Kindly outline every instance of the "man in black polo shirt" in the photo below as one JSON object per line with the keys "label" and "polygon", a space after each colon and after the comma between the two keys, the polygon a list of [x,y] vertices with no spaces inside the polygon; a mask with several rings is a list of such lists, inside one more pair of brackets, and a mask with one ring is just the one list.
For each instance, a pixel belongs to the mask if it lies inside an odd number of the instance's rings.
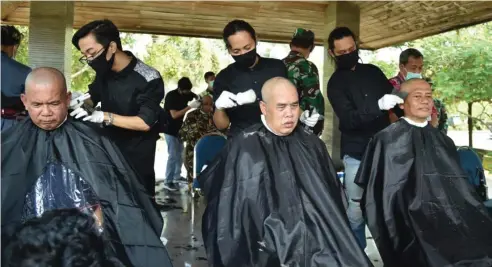
{"label": "man in black polo shirt", "polygon": [[233,136],[249,126],[261,122],[261,112],[259,106],[259,100],[261,100],[261,89],[264,83],[271,78],[276,77],[282,77],[287,78],[287,71],[285,66],[281,60],[260,57],[255,50],[257,44],[255,31],[249,23],[241,20],[235,20],[228,23],[223,30],[223,38],[230,54],[236,62],[230,65],[219,73],[215,79],[213,92],[215,105],[216,109],[214,113],[214,122],[219,130],[230,128],[228,135]]}
{"label": "man in black polo shirt", "polygon": [[178,82],[178,88],[170,92],[166,95],[164,106],[166,117],[167,126],[164,131],[168,152],[168,157],[166,169],[166,178],[164,186],[167,190],[173,191],[177,190],[175,183],[181,176],[181,167],[183,163],[182,153],[183,151],[183,144],[178,135],[179,131],[182,126],[185,114],[191,109],[200,107],[200,103],[196,94],[191,91],[192,87],[192,83],[188,77],[183,77]]}
{"label": "man in black polo shirt", "polygon": [[354,181],[363,154],[370,138],[375,134],[389,125],[389,116],[387,111],[397,104],[403,103],[402,99],[395,95],[391,95],[392,86],[381,70],[374,65],[357,63],[359,58],[355,35],[347,27],[341,27],[333,30],[328,37],[329,53],[335,60],[337,68],[328,83],[327,90],[328,98],[339,120],[339,128],[342,134],[341,139],[341,154],[345,168],[345,178],[344,182],[349,200],[349,205],[347,213],[351,226],[362,248],[366,247],[365,232],[365,225],[360,206],[360,202],[363,191]]}
{"label": "man in black polo shirt", "polygon": [[160,103],[164,96],[164,84],[159,72],[136,58],[131,52],[123,51],[118,29],[110,20],[97,20],[89,23],[80,28],[73,37],[72,42],[75,47],[81,51],[83,55],[80,61],[89,64],[96,72],[96,77],[94,81],[89,87],[91,98],[88,102],[92,104],[101,103],[101,111],[97,110],[91,113],[81,107],[74,110],[71,115],[78,119],[86,116],[84,120],[105,125],[109,137],[117,145],[139,175],[141,182],[152,197],[155,193],[155,180],[154,163],[158,130],[155,126],[158,120],[160,111]]}

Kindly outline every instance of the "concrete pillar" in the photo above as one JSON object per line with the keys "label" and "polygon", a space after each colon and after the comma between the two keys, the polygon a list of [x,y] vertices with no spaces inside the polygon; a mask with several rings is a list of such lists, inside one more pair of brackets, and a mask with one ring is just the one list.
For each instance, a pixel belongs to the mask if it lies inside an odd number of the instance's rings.
{"label": "concrete pillar", "polygon": [[325,50],[324,57],[323,79],[325,83],[325,87],[323,91],[325,98],[325,122],[322,140],[324,141],[337,168],[341,166],[340,151],[341,134],[338,128],[339,126],[339,121],[332,108],[330,103],[327,98],[327,90],[326,85],[335,69],[335,64],[334,62],[328,53],[328,42],[327,42],[329,34],[334,28],[342,26],[349,27],[358,37],[360,26],[360,12],[357,6],[350,2],[335,1],[337,2],[327,2],[329,3],[325,11],[325,16],[323,37]]}
{"label": "concrete pillar", "polygon": [[56,68],[64,73],[67,80],[67,86],[70,87],[71,66],[72,54],[72,49],[71,40],[73,33],[74,9],[74,1],[56,1],[46,2],[30,1],[30,8],[29,33],[29,64],[32,68],[45,66]]}

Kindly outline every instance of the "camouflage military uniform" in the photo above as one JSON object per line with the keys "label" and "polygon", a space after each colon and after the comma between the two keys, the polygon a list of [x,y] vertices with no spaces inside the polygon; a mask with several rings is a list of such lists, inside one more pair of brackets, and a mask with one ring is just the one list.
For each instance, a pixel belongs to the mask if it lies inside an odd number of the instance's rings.
{"label": "camouflage military uniform", "polygon": [[219,132],[215,126],[213,122],[213,113],[205,113],[200,110],[195,110],[188,113],[179,132],[179,135],[182,141],[186,142],[185,154],[184,163],[187,173],[188,182],[191,184],[193,180],[193,164],[194,148],[199,139],[208,133]]}
{"label": "camouflage military uniform", "polygon": [[437,111],[438,125],[438,129],[444,133],[445,134],[447,134],[448,126],[447,118],[448,120],[446,109],[444,104],[441,100],[434,98],[434,106]]}
{"label": "camouflage military uniform", "polygon": [[320,91],[319,76],[318,70],[316,66],[305,58],[302,54],[292,50],[287,57],[282,60],[284,62],[288,70],[288,79],[294,84],[298,90],[300,101],[300,106],[302,110],[311,110],[316,109],[317,112],[322,115],[317,123],[312,130],[315,134],[320,135],[323,129],[324,123],[324,116],[325,106],[324,99]]}

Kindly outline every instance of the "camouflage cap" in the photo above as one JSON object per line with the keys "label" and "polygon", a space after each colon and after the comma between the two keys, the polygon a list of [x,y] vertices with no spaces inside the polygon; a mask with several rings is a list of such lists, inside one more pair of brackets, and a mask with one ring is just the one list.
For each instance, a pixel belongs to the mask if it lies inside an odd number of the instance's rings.
{"label": "camouflage cap", "polygon": [[307,30],[302,28],[297,28],[294,33],[293,36],[293,38],[311,39],[314,39],[314,34],[311,30]]}

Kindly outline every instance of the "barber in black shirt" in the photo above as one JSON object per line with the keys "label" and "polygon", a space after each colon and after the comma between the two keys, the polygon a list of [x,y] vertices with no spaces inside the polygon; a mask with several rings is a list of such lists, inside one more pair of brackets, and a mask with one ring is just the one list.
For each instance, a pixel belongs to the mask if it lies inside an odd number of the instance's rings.
{"label": "barber in black shirt", "polygon": [[219,130],[227,129],[230,126],[229,136],[233,136],[251,125],[261,122],[261,113],[258,102],[261,100],[261,89],[264,83],[271,78],[276,77],[287,77],[287,71],[285,66],[281,60],[260,57],[255,50],[257,44],[255,31],[249,23],[241,20],[235,20],[228,23],[223,30],[223,38],[230,54],[234,59],[236,63],[231,64],[220,72],[217,76],[214,83],[214,100],[216,109],[214,113],[214,122]]}
{"label": "barber in black shirt", "polygon": [[355,35],[346,27],[335,28],[330,34],[328,39],[329,53],[335,60],[337,66],[327,85],[327,96],[339,120],[339,128],[341,132],[341,154],[345,168],[345,185],[349,199],[349,206],[347,212],[350,224],[362,248],[366,247],[365,234],[365,225],[360,206],[360,200],[364,191],[353,182],[359,167],[361,158],[370,139],[373,135],[386,127],[390,124],[387,111],[399,103],[403,103],[402,99],[395,95],[391,95],[392,86],[381,70],[374,65],[357,63],[359,58]]}
{"label": "barber in black shirt", "polygon": [[155,179],[154,164],[156,148],[156,142],[159,136],[157,127],[154,127],[158,121],[160,110],[160,103],[164,96],[164,86],[163,81],[158,71],[139,60],[131,52],[123,51],[118,29],[110,20],[97,20],[89,23],[80,28],[73,37],[72,42],[74,46],[82,52],[83,56],[80,60],[89,64],[96,72],[96,77],[93,83],[89,85],[90,101],[94,104],[100,102],[102,111],[87,112],[84,108],[77,108],[70,114],[77,119],[86,116],[83,120],[104,124],[108,134],[140,176],[142,185],[152,197],[155,193]]}

